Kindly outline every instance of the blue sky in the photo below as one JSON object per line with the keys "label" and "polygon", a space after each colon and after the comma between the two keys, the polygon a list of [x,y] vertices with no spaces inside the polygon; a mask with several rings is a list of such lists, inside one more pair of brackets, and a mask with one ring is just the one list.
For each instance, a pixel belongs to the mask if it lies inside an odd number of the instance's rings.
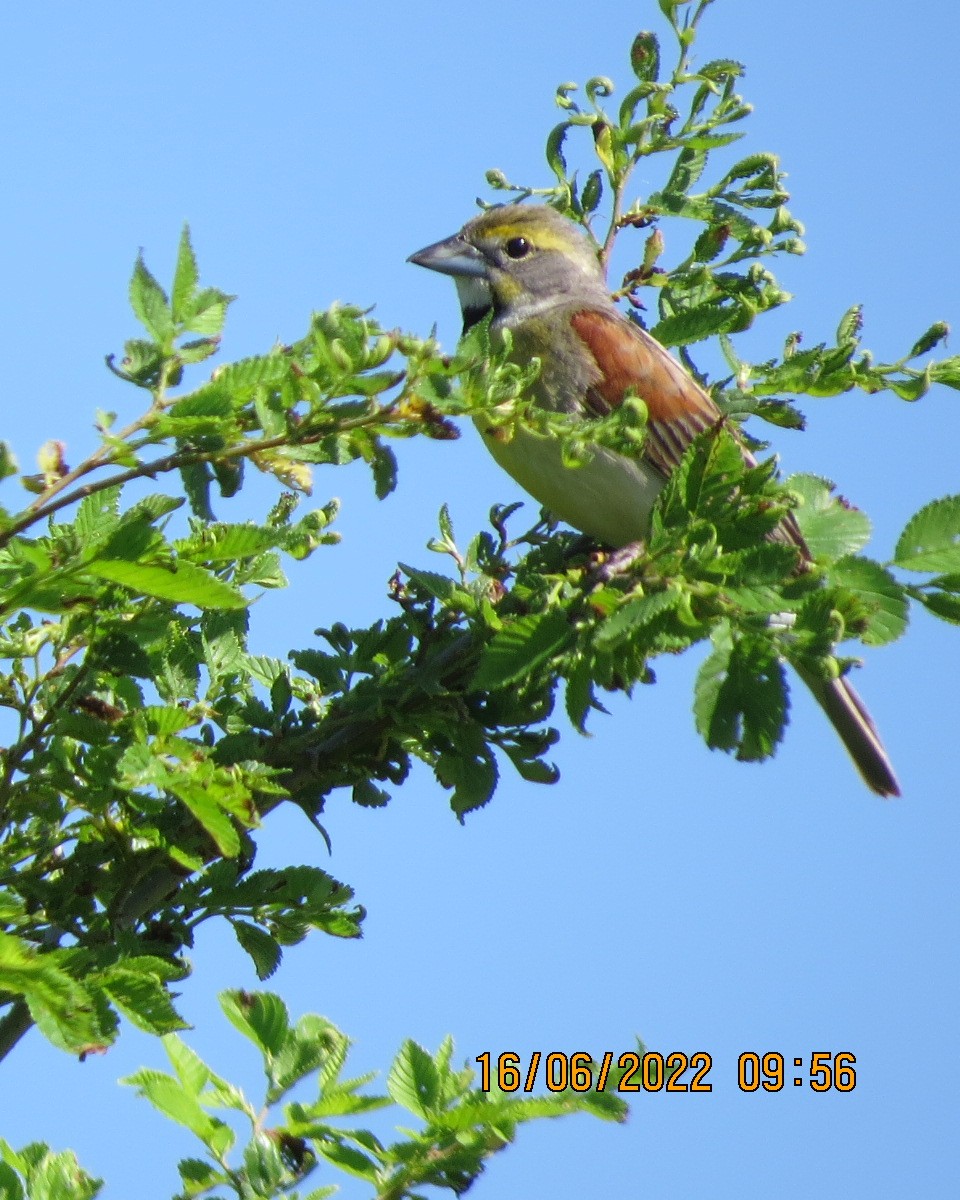
{"label": "blue sky", "polygon": [[[370,913],[361,944],[316,938],[291,953],[272,982],[296,1013],[319,1010],[355,1036],[357,1070],[383,1067],[406,1035],[434,1048],[448,1031],[467,1061],[483,1051],[625,1050],[639,1033],[652,1048],[713,1053],[710,1096],[641,1096],[625,1128],[577,1120],[528,1129],[474,1188],[478,1200],[525,1195],[743,1198],[948,1196],[955,1185],[958,833],[957,632],[917,613],[905,639],[871,655],[859,679],[902,778],[904,799],[886,804],[866,793],[813,703],[796,693],[786,744],[771,764],[745,767],[704,749],[692,727],[693,656],[658,665],[659,683],[594,720],[590,740],[565,730],[557,754],[563,782],[545,789],[505,776],[494,803],[459,827],[433,779],[421,771],[382,812],[356,810],[339,795],[328,806],[333,858],[296,813],[270,818],[260,862],[316,862],[354,886]],[[450,284],[404,263],[408,253],[455,230],[471,213],[487,168],[547,184],[542,152],[557,83],[603,73],[628,86],[627,47],[638,28],[664,28],[654,2],[446,5],[210,3],[73,5],[8,7],[0,35],[3,391],[4,432],[27,467],[42,440],[61,437],[73,462],[94,444],[90,417],[97,406],[129,414],[136,398],[104,370],[102,358],[136,332],[125,289],[138,247],[161,279],[169,277],[181,222],[189,220],[205,282],[237,294],[224,343],[225,361],[301,335],[311,312],[339,299],[376,307],[381,322],[456,341],[456,305]],[[780,154],[810,251],[776,268],[796,301],[743,338],[744,353],[769,358],[795,328],[811,343],[828,337],[851,302],[865,304],[864,342],[882,359],[897,358],[934,319],[960,321],[953,79],[943,64],[960,37],[960,8],[946,0],[917,6],[718,0],[705,19],[698,58],[735,57],[748,65],[742,92],[757,108],[741,148]],[[317,478],[317,499],[343,498],[342,543],[291,569],[291,591],[257,605],[254,638],[267,654],[311,644],[314,627],[338,618],[360,625],[390,611],[384,587],[398,560],[439,568],[424,546],[445,501],[465,542],[494,502],[519,498],[467,429],[459,443],[400,444],[400,490],[378,504],[364,470],[343,468]],[[78,1065],[31,1035],[3,1067],[0,1137],[74,1147],[87,1169],[107,1177],[106,1196],[160,1200],[176,1191],[175,1159],[195,1146],[115,1081],[141,1064],[162,1066],[160,1046],[128,1029],[109,1055]],[[807,402],[808,433],[773,433],[785,468],[827,475],[875,520],[872,556],[885,560],[907,518],[926,500],[960,491],[958,394],[942,390],[911,406],[886,395]],[[180,1009],[197,1028],[190,1042],[222,1072],[255,1089],[256,1069],[216,1011],[216,990],[257,982],[226,929],[204,930]],[[751,1049],[806,1057],[818,1050],[856,1054],[859,1084],[851,1095],[739,1093],[736,1056]]]}

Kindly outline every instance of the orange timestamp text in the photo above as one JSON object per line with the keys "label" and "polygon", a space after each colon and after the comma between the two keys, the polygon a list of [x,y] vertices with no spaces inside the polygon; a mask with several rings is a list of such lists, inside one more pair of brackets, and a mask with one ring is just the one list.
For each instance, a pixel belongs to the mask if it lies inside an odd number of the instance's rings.
{"label": "orange timestamp text", "polygon": [[[534,1051],[525,1058],[508,1050],[495,1057],[489,1050],[478,1055],[481,1091],[531,1092],[540,1082],[550,1091],[637,1093],[641,1092],[710,1093],[714,1089],[709,1077],[714,1065],[713,1056],[705,1051],[660,1053],[656,1051],[636,1050],[618,1054],[607,1050],[598,1060],[585,1051],[571,1053]],[[795,1087],[808,1086],[813,1092],[851,1092],[856,1085],[856,1057],[852,1053],[820,1051],[796,1057],[774,1052],[759,1053],[751,1051],[740,1054],[737,1065],[737,1085],[742,1092],[779,1092],[789,1082]]]}

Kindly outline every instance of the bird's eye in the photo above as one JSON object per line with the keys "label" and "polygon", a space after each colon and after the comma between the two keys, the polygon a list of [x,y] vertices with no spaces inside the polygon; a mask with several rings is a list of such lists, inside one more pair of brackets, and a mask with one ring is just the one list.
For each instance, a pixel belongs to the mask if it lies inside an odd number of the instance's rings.
{"label": "bird's eye", "polygon": [[515,237],[508,240],[505,244],[505,249],[508,256],[513,259],[520,259],[526,256],[533,248],[529,242],[524,237]]}

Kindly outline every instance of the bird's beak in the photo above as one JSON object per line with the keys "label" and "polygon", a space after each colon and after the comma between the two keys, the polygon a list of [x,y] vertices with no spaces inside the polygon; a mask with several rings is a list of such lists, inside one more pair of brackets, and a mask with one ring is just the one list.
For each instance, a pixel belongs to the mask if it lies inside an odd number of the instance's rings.
{"label": "bird's beak", "polygon": [[409,256],[408,261],[417,265],[457,278],[486,278],[487,266],[483,257],[477,249],[464,240],[459,233],[451,237],[428,246]]}

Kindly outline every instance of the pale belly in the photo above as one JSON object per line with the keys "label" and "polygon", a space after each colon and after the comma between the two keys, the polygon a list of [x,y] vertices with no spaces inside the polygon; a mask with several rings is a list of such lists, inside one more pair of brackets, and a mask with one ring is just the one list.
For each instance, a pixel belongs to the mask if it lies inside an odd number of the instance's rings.
{"label": "pale belly", "polygon": [[564,522],[612,547],[620,547],[647,537],[653,504],[664,483],[663,477],[647,464],[602,447],[595,447],[582,465],[571,467],[563,463],[559,439],[520,426],[493,431],[481,416],[474,420],[486,446],[496,461],[533,497]]}

